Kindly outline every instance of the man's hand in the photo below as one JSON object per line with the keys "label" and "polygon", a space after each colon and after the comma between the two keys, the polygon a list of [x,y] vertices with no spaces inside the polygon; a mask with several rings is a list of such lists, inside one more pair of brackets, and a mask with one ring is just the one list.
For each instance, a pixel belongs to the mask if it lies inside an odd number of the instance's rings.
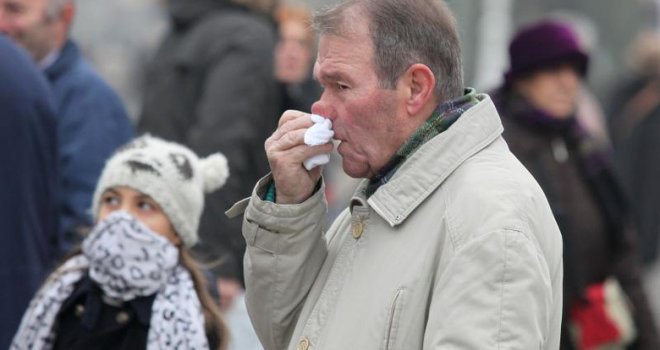
{"label": "man's hand", "polygon": [[333,148],[332,142],[318,146],[309,146],[304,143],[304,133],[314,124],[310,118],[310,114],[298,111],[289,110],[284,113],[280,119],[278,128],[265,143],[265,148],[273,176],[276,188],[276,201],[280,204],[300,204],[312,195],[315,187],[321,176],[321,166],[308,171],[303,167],[303,161],[312,156],[331,152]]}

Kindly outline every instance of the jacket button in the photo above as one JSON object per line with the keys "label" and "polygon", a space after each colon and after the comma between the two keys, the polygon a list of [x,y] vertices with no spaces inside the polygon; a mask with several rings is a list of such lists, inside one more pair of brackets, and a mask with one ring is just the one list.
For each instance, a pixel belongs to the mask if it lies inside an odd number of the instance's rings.
{"label": "jacket button", "polygon": [[307,337],[302,337],[297,346],[296,350],[307,350],[309,347],[310,343]]}
{"label": "jacket button", "polygon": [[124,324],[128,322],[130,318],[129,314],[128,313],[124,311],[119,311],[121,312],[118,312],[115,319],[118,324]]}
{"label": "jacket button", "polygon": [[364,231],[364,224],[362,220],[362,218],[358,218],[357,220],[353,222],[352,227],[352,235],[356,240],[360,238],[362,235]]}
{"label": "jacket button", "polygon": [[81,317],[83,316],[85,309],[84,305],[80,304],[79,304],[75,306],[74,312],[76,316],[80,318]]}

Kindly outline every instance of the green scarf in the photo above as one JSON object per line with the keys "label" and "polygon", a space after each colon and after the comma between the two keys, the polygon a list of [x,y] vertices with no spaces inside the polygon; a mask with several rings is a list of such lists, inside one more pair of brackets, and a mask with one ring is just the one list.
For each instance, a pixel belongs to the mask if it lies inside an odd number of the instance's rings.
{"label": "green scarf", "polygon": [[385,166],[371,180],[365,191],[366,196],[369,197],[381,186],[387,183],[393,176],[402,164],[418,149],[428,141],[445,131],[465,112],[479,102],[476,96],[476,91],[471,88],[465,89],[465,94],[459,98],[445,102],[439,105],[431,116],[421,125],[395,154]]}

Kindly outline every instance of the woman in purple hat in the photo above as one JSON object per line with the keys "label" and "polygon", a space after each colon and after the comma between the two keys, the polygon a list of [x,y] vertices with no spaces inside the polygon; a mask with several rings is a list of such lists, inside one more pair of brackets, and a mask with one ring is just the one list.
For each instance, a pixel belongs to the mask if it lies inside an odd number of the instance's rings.
{"label": "woman in purple hat", "polygon": [[546,194],[564,239],[565,282],[562,349],[593,349],[609,346],[613,349],[660,349],[657,333],[641,283],[634,235],[619,186],[613,173],[609,153],[583,126],[576,117],[576,110],[589,60],[588,56],[569,27],[558,22],[542,21],[526,27],[516,34],[509,47],[510,69],[505,75],[505,84],[492,94],[504,124],[504,136],[512,151],[536,178]]}

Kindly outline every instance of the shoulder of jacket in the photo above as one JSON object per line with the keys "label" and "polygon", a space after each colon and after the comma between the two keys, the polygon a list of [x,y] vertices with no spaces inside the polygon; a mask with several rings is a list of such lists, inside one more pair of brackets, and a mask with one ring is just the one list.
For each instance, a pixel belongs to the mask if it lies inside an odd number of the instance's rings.
{"label": "shoulder of jacket", "polygon": [[190,35],[195,36],[216,35],[220,33],[232,33],[232,35],[225,35],[223,40],[231,40],[235,38],[238,40],[247,36],[263,37],[275,39],[275,27],[265,19],[249,12],[227,10],[229,11],[222,11],[206,16],[197,23],[192,29]]}

